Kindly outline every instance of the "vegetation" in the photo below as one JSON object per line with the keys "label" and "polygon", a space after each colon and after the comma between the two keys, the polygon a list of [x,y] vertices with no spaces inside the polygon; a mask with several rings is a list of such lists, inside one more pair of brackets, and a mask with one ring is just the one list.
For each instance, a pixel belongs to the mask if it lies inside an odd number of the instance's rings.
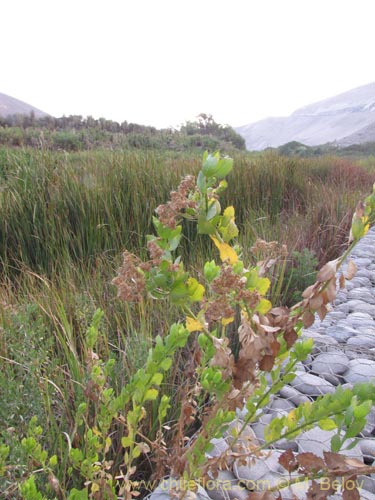
{"label": "vegetation", "polygon": [[[221,433],[233,415],[229,402],[231,391],[240,391],[231,403],[241,406],[247,381],[237,378],[242,362],[250,379],[260,377],[260,390],[246,395],[249,420],[266,404],[268,396],[293,375],[294,364],[308,354],[311,344],[295,342],[303,322],[311,321],[310,298],[329,289],[332,298],[332,272],[316,274],[314,255],[320,265],[341,255],[347,246],[353,208],[375,180],[372,170],[347,160],[330,157],[295,159],[272,153],[257,156],[234,151],[235,170],[230,160],[206,155],[202,169],[200,153],[143,149],[76,151],[3,147],[0,151],[0,254],[1,270],[0,385],[4,403],[0,409],[0,431],[3,443],[0,447],[0,489],[10,498],[115,498],[115,493],[130,498],[132,491],[146,493],[136,481],[161,477],[179,462],[178,474],[199,481],[207,470],[202,462],[211,438]],[[359,427],[373,398],[373,389],[357,387],[354,392],[344,391],[299,412],[300,430],[323,417],[341,428],[340,417],[349,405],[361,408],[345,424]],[[247,326],[253,313],[261,319],[254,331],[258,336],[264,328],[262,317],[270,316],[270,306],[290,305],[313,278],[313,292],[282,321],[286,322],[273,338],[280,346],[265,344],[250,355],[243,342],[251,333]],[[294,432],[282,419],[270,427],[269,442]],[[356,213],[356,241],[366,229],[368,213]],[[125,301],[115,300],[116,288],[111,282],[121,264],[119,258],[125,247],[128,251],[115,283]],[[196,176],[198,186],[188,176],[167,204],[160,205],[185,175]],[[218,300],[227,300],[228,315],[216,317]],[[264,371],[270,371],[275,385],[266,394]],[[267,278],[260,275],[261,264],[273,257]],[[205,117],[197,127],[211,133],[212,121]],[[233,311],[243,310],[240,329]],[[281,374],[280,363],[288,357],[288,369]],[[249,357],[258,360],[258,366],[246,366]],[[226,289],[224,277],[234,278]],[[230,189],[224,190],[226,173]],[[336,440],[334,450],[345,444]]]}
{"label": "vegetation", "polygon": [[172,129],[165,129],[159,130],[154,127],[125,122],[119,123],[101,118],[97,120],[91,117],[74,116],[55,118],[48,115],[37,119],[33,114],[29,116],[19,115],[13,115],[6,117],[0,117],[0,145],[15,146],[31,146],[46,149],[71,151],[86,150],[100,147],[114,149],[157,149],[181,151],[195,149],[219,149],[231,151],[235,149],[245,149],[245,140],[229,126],[218,125],[211,116],[201,113],[196,122],[188,122],[178,130]]}

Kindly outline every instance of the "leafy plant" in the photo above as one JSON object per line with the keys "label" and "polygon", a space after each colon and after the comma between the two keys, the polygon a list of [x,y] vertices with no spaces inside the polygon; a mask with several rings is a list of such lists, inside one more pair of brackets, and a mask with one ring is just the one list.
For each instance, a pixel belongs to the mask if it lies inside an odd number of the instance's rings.
{"label": "leafy plant", "polygon": [[[58,454],[50,456],[43,444],[43,428],[32,418],[26,435],[20,443],[28,460],[18,489],[26,500],[49,498],[78,499],[130,499],[142,493],[139,472],[143,458],[147,456],[155,462],[153,478],[159,479],[165,475],[182,479],[180,496],[218,472],[221,467],[263,456],[262,451],[280,439],[293,437],[315,425],[325,429],[338,429],[331,443],[333,454],[339,452],[348,439],[360,433],[375,399],[375,388],[369,384],[361,384],[348,391],[343,389],[299,406],[287,415],[273,420],[266,431],[266,442],[261,445],[242,435],[247,425],[259,418],[271,397],[295,377],[296,365],[308,356],[313,346],[312,340],[299,340],[302,326],[311,326],[316,312],[322,318],[327,314],[327,304],[336,297],[336,273],[358,240],[365,235],[375,216],[375,190],[364,203],[358,204],[352,221],[350,246],[342,256],[326,264],[317,274],[316,281],[303,292],[301,301],[291,307],[274,307],[267,297],[271,283],[266,274],[277,258],[263,260],[251,266],[245,265],[242,249],[237,240],[239,234],[233,205],[222,209],[218,196],[227,188],[226,176],[232,171],[233,159],[205,153],[197,179],[190,175],[184,178],[168,202],[159,206],[153,219],[155,233],[147,237],[148,261],[125,250],[121,268],[113,281],[122,300],[142,305],[148,297],[173,305],[180,319],[155,338],[144,367],[140,368],[117,390],[114,381],[115,359],[110,355],[105,358],[99,355],[100,325],[104,313],[98,309],[82,343],[81,365],[76,361],[75,370],[80,389],[74,392],[74,425],[68,432],[64,431],[65,440]],[[295,470],[312,481],[307,498],[314,499],[322,477],[345,476],[375,470],[332,454],[314,465],[307,463],[302,454],[294,456],[287,452],[280,459],[286,470]],[[215,257],[209,260],[198,270],[187,270],[178,252],[182,239],[182,223],[184,219],[196,223],[198,233],[210,239]],[[184,366],[177,398],[173,399],[165,384],[166,375],[182,357]],[[219,438],[229,430],[228,449],[219,456],[208,458],[215,438]],[[12,468],[6,464],[10,446],[2,445],[0,449],[0,471],[9,474]],[[231,426],[237,410],[244,410],[244,417],[239,426]],[[146,420],[153,421],[153,432],[145,436],[142,426]],[[274,251],[276,246],[262,241],[262,246]],[[285,481],[271,489],[276,491],[286,486]],[[249,499],[260,498],[254,493],[249,493]],[[177,420],[169,421],[172,410]],[[321,500],[329,495],[320,490]],[[273,382],[268,387],[266,373]],[[341,467],[333,467],[335,457]],[[351,263],[348,278],[354,274]],[[346,281],[342,275],[340,285]]]}

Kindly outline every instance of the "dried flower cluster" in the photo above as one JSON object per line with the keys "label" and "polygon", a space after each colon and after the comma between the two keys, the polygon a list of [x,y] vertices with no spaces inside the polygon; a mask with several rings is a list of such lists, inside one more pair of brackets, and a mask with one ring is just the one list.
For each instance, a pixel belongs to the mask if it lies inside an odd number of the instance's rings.
{"label": "dried flower cluster", "polygon": [[135,302],[139,302],[145,289],[145,280],[139,268],[142,264],[141,260],[137,257],[126,250],[123,254],[123,263],[118,272],[118,275],[112,280],[112,284],[116,285],[118,289],[117,296],[124,301]]}
{"label": "dried flower cluster", "polygon": [[188,175],[183,179],[178,187],[177,191],[171,191],[171,200],[165,204],[161,204],[155,209],[161,223],[165,226],[173,229],[176,227],[177,221],[183,211],[187,208],[196,208],[197,206],[196,202],[189,198],[189,192],[195,188],[195,179],[193,175]]}
{"label": "dried flower cluster", "polygon": [[246,288],[245,280],[239,275],[234,272],[232,266],[223,263],[219,276],[212,281],[211,290],[219,296],[211,299],[205,312],[205,318],[209,325],[218,320],[224,318],[228,318],[234,315],[234,310],[230,303],[231,300],[237,303],[242,302],[246,308],[253,309],[257,306],[261,297],[257,291],[251,291]]}
{"label": "dried flower cluster", "polygon": [[276,241],[267,242],[264,240],[258,238],[255,243],[251,248],[251,252],[256,255],[266,255],[268,259],[274,259],[280,257],[286,257],[288,254],[287,246]]}

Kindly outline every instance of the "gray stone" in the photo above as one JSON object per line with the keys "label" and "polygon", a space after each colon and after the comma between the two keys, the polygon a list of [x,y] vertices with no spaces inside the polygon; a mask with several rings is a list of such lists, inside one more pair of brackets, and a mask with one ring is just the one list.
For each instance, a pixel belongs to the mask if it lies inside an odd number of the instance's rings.
{"label": "gray stone", "polygon": [[289,386],[284,386],[280,391],[279,393],[282,398],[287,399],[292,402],[295,406],[297,406],[302,403],[312,401],[310,400],[312,399],[305,395],[300,392],[295,388],[288,385]]}
{"label": "gray stone", "polygon": [[347,369],[349,361],[348,357],[344,353],[340,352],[328,352],[319,354],[314,360],[311,365],[312,371],[320,375],[325,373],[337,375],[344,373]]}
{"label": "gray stone", "polygon": [[338,386],[342,382],[342,378],[341,376],[337,376],[330,374],[324,373],[320,375],[322,378],[330,383],[334,386]]}
{"label": "gray stone", "polygon": [[335,387],[327,381],[317,376],[307,373],[303,373],[299,372],[293,381],[289,384],[303,393],[312,396],[318,396],[323,394],[332,393],[335,391]]}
{"label": "gray stone", "polygon": [[362,300],[358,299],[352,299],[347,301],[347,306],[349,306],[349,310],[351,313],[356,312],[362,312],[366,313],[368,311],[358,311],[358,308],[364,304],[365,304]]}
{"label": "gray stone", "polygon": [[[159,483],[158,487],[153,491],[149,497],[149,500],[171,500],[172,498],[176,498],[176,492],[184,491],[184,485],[186,485],[186,481],[181,478],[165,478]],[[193,492],[194,491],[187,491],[184,497],[184,500],[210,500],[210,498],[205,490],[197,483],[197,490]]]}
{"label": "gray stone", "polygon": [[241,419],[235,418],[229,425],[227,429],[223,434],[223,439],[224,437],[230,446],[235,439],[239,447],[247,449],[259,444],[255,433],[253,429],[249,424],[245,426],[237,440],[238,434],[243,427],[244,423]]}
{"label": "gray stone", "polygon": [[[374,358],[370,350],[366,348],[365,350],[357,346],[349,345],[343,347],[345,353],[348,357],[351,360],[358,359],[358,358],[370,360],[373,360]],[[344,375],[343,376],[345,379]]]}
{"label": "gray stone", "polygon": [[375,382],[375,361],[362,358],[357,359],[353,359],[349,361],[348,370],[345,372],[344,377],[345,381],[354,383],[359,382]]}
{"label": "gray stone", "polygon": [[249,494],[249,492],[240,482],[233,473],[228,470],[220,470],[216,479],[212,478],[207,480],[204,484],[205,489],[209,496],[213,500],[246,500]]}
{"label": "gray stone", "polygon": [[269,413],[271,413],[275,414],[280,413],[280,410],[286,411],[288,413],[295,408],[295,406],[292,402],[285,399],[280,398],[276,397],[273,401],[269,407]]}
{"label": "gray stone", "polygon": [[360,334],[356,336],[349,339],[348,338],[347,345],[353,346],[356,346],[364,349],[369,348],[374,348],[375,346],[375,335],[370,335]]}
{"label": "gray stone", "polygon": [[342,312],[345,314],[345,318],[349,312],[349,308],[346,303],[346,297],[343,297],[343,299],[340,295],[340,299],[336,299],[335,304],[335,310],[338,311]]}
{"label": "gray stone", "polygon": [[221,455],[230,448],[227,442],[224,438],[214,438],[210,441],[213,446],[213,449],[206,453],[206,456],[209,458],[216,457]]}
{"label": "gray stone", "polygon": [[371,259],[369,258],[358,257],[354,255],[352,258],[358,269],[360,268],[364,268],[371,264]]}
{"label": "gray stone", "polygon": [[372,318],[375,318],[375,305],[365,303],[364,301],[362,304],[358,305],[355,309],[356,312],[361,312],[369,314]]}
{"label": "gray stone", "polygon": [[326,334],[330,336],[335,339],[339,342],[346,342],[348,339],[357,334],[357,331],[350,326],[349,325],[343,326],[335,325],[328,328],[327,328]]}
{"label": "gray stone", "polygon": [[374,295],[369,289],[364,287],[359,287],[361,288],[355,288],[350,291],[348,295],[349,300],[350,299],[358,299],[369,304],[375,304],[375,299]]}
{"label": "gray stone", "polygon": [[367,462],[372,461],[375,459],[375,439],[361,439],[359,443],[360,448],[362,453],[364,457]]}
{"label": "gray stone", "polygon": [[372,327],[364,325],[365,326],[358,326],[357,329],[359,333],[358,334],[358,335],[362,334],[369,335],[373,335],[375,338],[375,322],[373,322],[374,327],[373,325]]}
{"label": "gray stone", "polygon": [[368,326],[373,326],[374,324],[372,316],[369,313],[365,312],[353,312],[348,315],[346,319],[346,323],[347,323],[354,327],[357,326],[363,326],[364,324],[368,324]]}
{"label": "gray stone", "polygon": [[[272,480],[272,483],[275,484],[282,479],[282,473],[285,472],[281,465],[279,464],[278,460],[282,452],[278,450],[264,450],[265,453],[260,457],[249,457],[246,459],[247,465],[239,465],[237,460],[234,464],[233,471],[237,478],[244,482],[248,489],[253,489],[245,482],[254,481],[258,481],[261,479],[266,478]],[[273,474],[270,478],[269,474]]]}
{"label": "gray stone", "polygon": [[368,476],[360,475],[357,479],[358,483],[360,486],[360,494],[362,490],[365,490],[374,494],[375,492],[375,475],[371,474],[373,475]]}
{"label": "gray stone", "polygon": [[[317,427],[304,432],[295,439],[299,447],[299,452],[311,452],[318,456],[323,457],[323,452],[331,450],[330,440],[337,433],[335,430],[331,431],[325,431]],[[344,455],[362,460],[362,453],[358,443],[352,449],[343,451]],[[354,440],[349,438],[346,443],[349,444]]]}
{"label": "gray stone", "polygon": [[361,500],[375,500],[375,494],[370,492],[365,489],[362,489],[360,492],[360,496]]}
{"label": "gray stone", "polygon": [[367,277],[361,276],[363,277],[357,276],[355,277],[354,277],[352,281],[348,282],[347,282],[346,286],[349,291],[349,285],[353,288],[361,287],[365,287],[370,288],[372,284],[369,278]]}

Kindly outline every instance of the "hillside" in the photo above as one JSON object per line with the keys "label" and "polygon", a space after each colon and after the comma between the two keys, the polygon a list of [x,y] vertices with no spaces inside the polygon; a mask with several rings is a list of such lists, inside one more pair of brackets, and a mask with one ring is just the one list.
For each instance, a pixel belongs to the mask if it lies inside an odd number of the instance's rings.
{"label": "hillside", "polygon": [[6,116],[18,114],[25,115],[29,115],[32,111],[37,118],[47,116],[47,113],[40,110],[31,105],[7,95],[0,92],[0,116],[6,117]]}
{"label": "hillside", "polygon": [[375,141],[375,83],[371,83],[341,94],[304,107],[297,110],[288,117],[273,117],[236,128],[237,132],[245,138],[247,148],[251,150],[260,150],[270,147],[277,147],[292,141],[296,141],[311,146],[335,142],[347,146],[351,144]]}

